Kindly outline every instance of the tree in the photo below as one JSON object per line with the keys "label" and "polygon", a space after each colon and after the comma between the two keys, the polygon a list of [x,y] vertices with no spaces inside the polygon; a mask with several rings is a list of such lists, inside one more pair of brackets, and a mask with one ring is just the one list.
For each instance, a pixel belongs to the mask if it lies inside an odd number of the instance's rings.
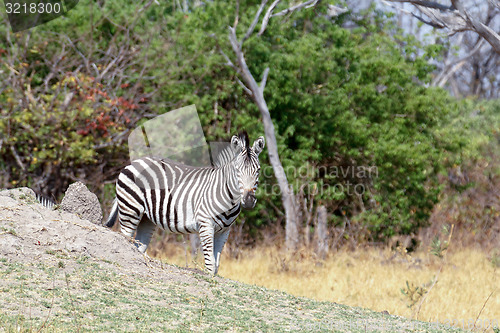
{"label": "tree", "polygon": [[436,28],[441,29],[447,28],[451,34],[467,31],[474,31],[488,42],[493,48],[495,52],[500,53],[500,36],[493,28],[488,25],[492,23],[494,18],[500,11],[500,2],[493,0],[489,0],[487,7],[487,16],[483,23],[465,7],[461,1],[457,0],[450,0],[451,5],[444,5],[433,1],[413,0],[387,0],[393,2],[401,2],[412,3],[416,8],[429,19],[425,19],[415,14],[412,14],[421,21]]}
{"label": "tree", "polygon": [[[424,44],[430,44],[438,56],[435,61],[436,69],[431,85],[441,87],[446,87],[455,97],[474,96],[490,99],[499,98],[500,68],[497,63],[500,59],[500,53],[495,51],[493,45],[483,38],[484,34],[478,33],[472,25],[468,27],[450,24],[460,17],[468,17],[478,25],[484,24],[487,31],[491,31],[493,35],[500,30],[500,13],[498,2],[479,0],[462,0],[455,11],[453,5],[436,4],[430,1],[403,1],[395,0],[401,5],[397,6],[390,2],[383,0],[383,3],[395,9],[397,23],[400,29],[413,36]],[[422,14],[417,15],[415,8]],[[460,10],[466,14],[461,15]],[[459,22],[467,22],[465,19]]]}
{"label": "tree", "polygon": [[[53,40],[54,33],[32,34],[25,52],[9,40],[0,38],[0,49],[8,50],[4,61],[13,69],[0,73],[4,87],[20,87],[0,91],[1,114],[0,131],[19,132],[8,141],[0,138],[0,174],[7,171],[9,186],[32,185],[50,172],[66,182],[74,176],[92,183],[92,178],[107,176],[94,182],[101,193],[104,181],[109,181],[108,196],[114,191],[111,185],[128,156],[122,133],[136,126],[136,122],[184,105],[196,104],[204,131],[209,141],[222,140],[243,128],[253,137],[265,132],[261,110],[254,99],[265,102],[274,129],[277,151],[295,206],[296,229],[299,235],[289,239],[307,244],[326,223],[333,246],[355,245],[356,240],[367,239],[381,241],[395,234],[413,232],[426,223],[429,212],[437,199],[436,173],[442,164],[448,146],[454,146],[447,134],[433,135],[455,104],[443,89],[424,87],[430,84],[434,67],[429,61],[431,56],[414,37],[387,33],[394,27],[385,13],[374,10],[360,17],[349,13],[333,17],[335,11],[324,1],[309,11],[279,3],[270,11],[271,5],[265,4],[258,14],[261,2],[240,2],[239,24],[235,24],[234,6],[224,1],[208,2],[187,12],[180,12],[176,3],[154,3],[140,14],[132,31],[129,15],[149,3],[124,5],[119,0],[112,0],[95,9],[92,23],[87,20],[88,7],[75,8],[69,20],[53,21],[42,27],[48,31],[66,31],[70,39]],[[269,158],[270,148],[261,155],[263,174],[257,195],[259,199],[256,209],[243,212],[240,219],[250,242],[258,239],[266,226],[279,231],[286,216],[277,178]],[[326,207],[327,220],[320,213],[321,223],[313,223],[321,205]],[[237,41],[235,53],[228,35],[228,26],[233,27],[232,39]],[[65,188],[49,180],[47,186],[60,192]],[[253,81],[243,77],[240,64],[244,64]],[[106,136],[101,135],[102,125],[110,125]],[[67,138],[63,149],[59,149],[60,136]],[[66,96],[74,90],[75,94],[66,106]],[[307,173],[293,174],[304,165]],[[30,78],[31,84],[26,85],[18,80]],[[115,125],[104,123],[108,114]],[[20,165],[41,173],[25,172]],[[347,28],[343,25],[348,19],[354,24]],[[130,123],[119,114],[122,108]],[[373,165],[379,172],[368,173]]]}
{"label": "tree", "polygon": [[[246,62],[242,47],[244,42],[252,35],[267,3],[267,0],[263,0],[255,16],[253,21],[243,38],[239,41],[236,35],[236,28],[239,20],[238,13],[233,26],[229,28],[229,40],[236,58],[236,65],[223,53],[227,61],[227,64],[236,70],[243,80],[243,82],[239,81],[244,88],[245,92],[254,100],[260,111],[264,127],[270,161],[280,188],[282,201],[286,216],[286,235],[285,243],[288,250],[296,250],[298,242],[298,227],[297,206],[294,193],[288,182],[286,175],[279,157],[277,144],[275,130],[266,101],[264,97],[264,91],[269,71],[269,66],[263,71],[260,85],[257,83]],[[261,35],[265,30],[270,18],[274,16],[281,16],[306,7],[313,7],[319,0],[309,0],[283,10],[273,15],[273,11],[280,2],[280,0],[275,0],[269,7],[262,21],[259,35]]]}

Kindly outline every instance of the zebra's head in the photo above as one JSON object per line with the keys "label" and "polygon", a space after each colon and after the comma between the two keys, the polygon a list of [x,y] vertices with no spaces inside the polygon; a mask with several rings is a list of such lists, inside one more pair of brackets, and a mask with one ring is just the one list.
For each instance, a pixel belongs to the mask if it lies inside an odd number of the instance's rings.
{"label": "zebra's head", "polygon": [[265,140],[263,136],[260,137],[250,146],[249,138],[247,132],[242,132],[237,136],[233,136],[231,140],[231,145],[236,154],[234,165],[237,172],[237,175],[241,197],[241,205],[245,208],[253,208],[255,205],[257,200],[255,196],[255,192],[257,188],[260,169],[260,163],[258,157],[265,145]]}

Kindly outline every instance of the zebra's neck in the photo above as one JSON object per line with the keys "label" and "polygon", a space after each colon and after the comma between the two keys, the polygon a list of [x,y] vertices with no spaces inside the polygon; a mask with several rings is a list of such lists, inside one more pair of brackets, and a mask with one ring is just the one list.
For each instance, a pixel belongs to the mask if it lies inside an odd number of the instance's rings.
{"label": "zebra's neck", "polygon": [[218,169],[220,173],[221,171],[224,185],[223,186],[223,191],[227,194],[233,205],[239,204],[241,201],[241,195],[240,191],[237,171],[234,165],[235,161],[233,161]]}

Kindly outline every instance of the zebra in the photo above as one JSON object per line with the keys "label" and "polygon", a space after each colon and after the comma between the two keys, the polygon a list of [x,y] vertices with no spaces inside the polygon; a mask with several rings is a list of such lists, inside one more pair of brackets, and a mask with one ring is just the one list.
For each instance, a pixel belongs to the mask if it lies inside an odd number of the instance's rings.
{"label": "zebra", "polygon": [[265,140],[262,135],[251,146],[247,132],[243,132],[238,135],[234,135],[228,148],[221,152],[212,167],[192,167],[166,159],[146,157],[135,160],[121,171],[116,182],[116,196],[106,226],[111,228],[118,219],[122,234],[131,238],[136,231],[135,239],[140,252],[145,253],[157,225],[168,232],[184,234],[199,233],[205,266],[209,273],[216,275],[220,264],[220,255],[229,235],[230,227],[240,213],[241,207],[249,209],[255,207],[257,200],[255,196],[260,170],[259,154],[264,150]]}
{"label": "zebra", "polygon": [[57,205],[55,202],[35,192],[35,197],[38,202],[43,206],[49,209],[54,209]]}

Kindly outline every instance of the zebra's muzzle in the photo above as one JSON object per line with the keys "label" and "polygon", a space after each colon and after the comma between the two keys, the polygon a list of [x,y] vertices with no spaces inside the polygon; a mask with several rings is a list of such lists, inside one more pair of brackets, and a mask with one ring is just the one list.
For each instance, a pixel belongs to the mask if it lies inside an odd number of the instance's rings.
{"label": "zebra's muzzle", "polygon": [[257,200],[255,196],[254,192],[249,191],[244,193],[242,204],[243,207],[249,209],[254,208],[255,205]]}

